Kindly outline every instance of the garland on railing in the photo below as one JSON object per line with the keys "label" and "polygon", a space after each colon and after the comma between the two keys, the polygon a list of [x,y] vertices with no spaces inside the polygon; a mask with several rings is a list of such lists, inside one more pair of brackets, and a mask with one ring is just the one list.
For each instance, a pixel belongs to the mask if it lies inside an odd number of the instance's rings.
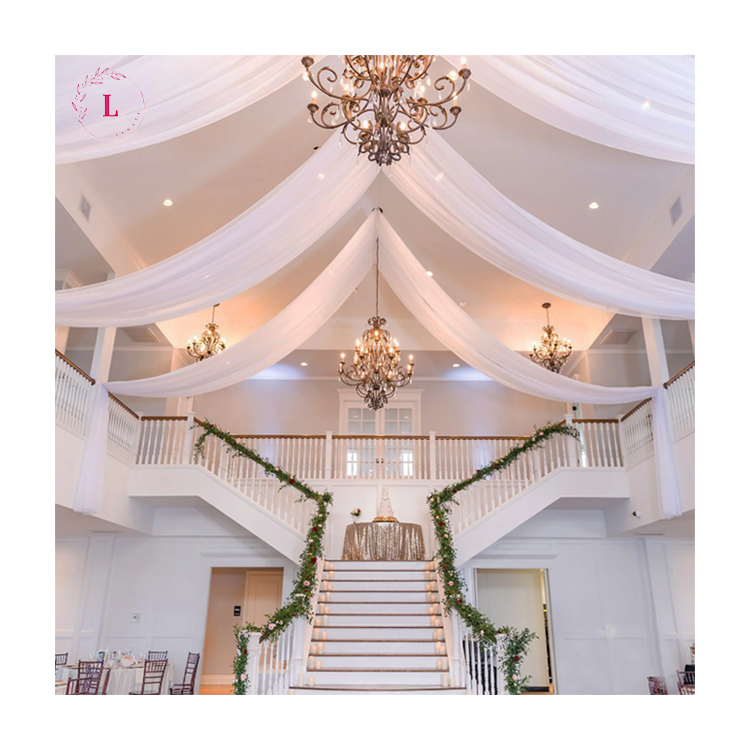
{"label": "garland on railing", "polygon": [[528,682],[528,678],[520,678],[519,671],[522,658],[526,654],[530,641],[537,636],[526,629],[520,632],[510,627],[497,628],[490,619],[466,601],[466,584],[455,567],[456,555],[450,523],[451,505],[458,504],[457,493],[507,468],[524,454],[535,449],[558,434],[578,438],[578,432],[573,426],[565,424],[553,424],[536,430],[521,444],[513,448],[504,456],[477,470],[472,476],[434,492],[428,497],[428,504],[438,545],[436,553],[437,568],[443,582],[444,598],[444,613],[449,614],[455,610],[471,630],[474,637],[488,647],[497,647],[498,635],[503,636],[501,645],[503,653],[501,667],[506,677],[506,686],[510,694],[520,694],[521,690]]}
{"label": "garland on railing", "polygon": [[292,591],[286,603],[270,616],[265,624],[259,627],[251,624],[235,627],[237,651],[233,666],[235,695],[245,695],[248,686],[247,663],[247,643],[250,632],[261,632],[260,640],[274,641],[288,628],[295,618],[303,617],[310,623],[314,614],[311,602],[317,583],[316,576],[318,559],[323,557],[323,536],[333,496],[328,492],[318,493],[303,482],[280,469],[251,449],[239,442],[229,433],[208,422],[197,423],[204,430],[195,444],[195,455],[203,455],[206,441],[209,435],[213,435],[227,444],[227,451],[235,456],[248,458],[263,467],[266,476],[274,476],[283,484],[300,491],[300,500],[313,500],[318,507],[310,520],[304,548],[299,559],[300,569],[294,581]]}

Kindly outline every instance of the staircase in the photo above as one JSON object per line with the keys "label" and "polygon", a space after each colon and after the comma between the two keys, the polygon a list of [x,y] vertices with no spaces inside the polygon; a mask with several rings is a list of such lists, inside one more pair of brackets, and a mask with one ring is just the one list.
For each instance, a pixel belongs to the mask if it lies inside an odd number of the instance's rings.
{"label": "staircase", "polygon": [[323,573],[304,683],[289,690],[292,695],[396,694],[419,695],[465,695],[467,689],[450,685],[449,663],[434,565],[431,561],[387,562],[329,561]]}

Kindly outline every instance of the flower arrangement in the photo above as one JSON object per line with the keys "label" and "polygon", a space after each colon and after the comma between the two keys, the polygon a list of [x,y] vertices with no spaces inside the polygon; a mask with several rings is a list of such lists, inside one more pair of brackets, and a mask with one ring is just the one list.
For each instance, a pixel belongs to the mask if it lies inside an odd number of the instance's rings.
{"label": "flower arrangement", "polygon": [[353,519],[353,522],[356,523],[358,518],[362,515],[362,510],[359,508],[357,508],[350,512]]}

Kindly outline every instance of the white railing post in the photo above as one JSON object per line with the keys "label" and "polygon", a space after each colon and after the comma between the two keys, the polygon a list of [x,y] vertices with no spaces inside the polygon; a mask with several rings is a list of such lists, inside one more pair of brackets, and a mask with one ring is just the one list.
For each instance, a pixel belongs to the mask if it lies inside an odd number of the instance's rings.
{"label": "white railing post", "polygon": [[324,479],[332,479],[333,448],[333,431],[326,431],[324,461]]}
{"label": "white railing post", "polygon": [[437,478],[437,461],[436,438],[436,431],[429,431],[429,479],[434,482]]}
{"label": "white railing post", "polygon": [[[566,467],[577,467],[577,451],[574,444],[576,439],[571,436],[565,434],[564,438]],[[568,427],[573,427],[573,414],[565,414],[565,422]]]}
{"label": "white railing post", "polygon": [[195,416],[194,412],[188,412],[184,440],[182,460],[181,464],[191,464],[192,460],[194,443],[195,442],[192,428],[195,423]]}
{"label": "white railing post", "polygon": [[249,635],[247,644],[248,656],[246,668],[248,677],[250,681],[250,688],[248,694],[253,695],[258,695],[259,664],[260,658],[260,633],[252,632]]}

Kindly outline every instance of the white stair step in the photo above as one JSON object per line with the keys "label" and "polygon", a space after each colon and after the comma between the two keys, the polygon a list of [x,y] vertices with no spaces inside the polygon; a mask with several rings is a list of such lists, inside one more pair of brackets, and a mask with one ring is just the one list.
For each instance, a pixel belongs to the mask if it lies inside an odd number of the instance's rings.
{"label": "white stair step", "polygon": [[323,574],[323,579],[328,581],[377,580],[393,581],[398,580],[421,581],[436,580],[434,571],[409,570],[401,569],[365,569],[361,570],[351,569],[343,569],[339,570],[325,571]]}
{"label": "white stair step", "polygon": [[[374,626],[363,626],[350,622],[342,625],[314,626],[312,639],[325,641],[332,640],[392,640],[396,641],[405,640],[425,640],[444,641],[444,634],[442,626],[390,626],[386,623],[380,622]],[[351,620],[353,618],[337,618],[343,621]]]}
{"label": "white stair step", "polygon": [[362,626],[381,626],[386,627],[409,626],[438,628],[442,626],[441,616],[425,614],[355,614],[346,614],[315,615],[314,625],[324,627],[337,626],[341,627]]}
{"label": "white stair step", "polygon": [[437,591],[428,591],[424,590],[410,591],[376,590],[340,591],[336,588],[330,591],[320,591],[319,602],[328,604],[352,602],[373,602],[394,603],[398,602],[409,603],[438,603],[439,596]]}
{"label": "white stair step", "polygon": [[414,580],[348,580],[336,579],[330,581],[324,580],[321,586],[321,593],[334,592],[334,593],[352,591],[358,592],[363,590],[372,591],[405,592],[412,592],[416,593],[432,591],[437,594],[437,586],[436,581]]}
{"label": "white stair step", "polygon": [[402,685],[370,687],[338,685],[325,687],[300,687],[290,689],[290,695],[309,695],[314,696],[337,695],[423,695],[437,696],[444,695],[468,695],[466,688],[449,688],[422,686],[416,687],[406,687]]}
{"label": "white stair step", "polygon": [[441,603],[417,602],[377,602],[357,601],[353,602],[319,602],[317,615],[365,615],[369,614],[386,615],[439,615],[441,611]]}
{"label": "white stair step", "polygon": [[407,671],[375,671],[362,669],[360,670],[307,670],[305,677],[306,681],[313,677],[315,687],[334,685],[340,686],[347,685],[365,686],[396,685],[415,687],[424,686],[443,687],[444,677],[448,676],[448,671],[442,671],[432,670],[421,672],[411,670]]}
{"label": "white stair step", "polygon": [[[390,570],[407,570],[420,571],[431,570],[435,567],[433,561],[359,561],[325,560],[333,570],[338,571],[346,569],[353,570],[368,570],[379,569]],[[327,564],[326,570],[330,570]]]}
{"label": "white stair step", "polygon": [[308,666],[308,672],[312,674],[319,669],[327,670],[332,669],[357,669],[408,670],[412,669],[429,670],[445,670],[448,666],[448,659],[447,655],[425,654],[350,654],[339,655],[326,653],[321,655],[315,655],[310,659],[314,666]]}
{"label": "white stair step", "polygon": [[380,654],[431,655],[435,657],[445,656],[445,642],[428,639],[424,640],[334,640],[312,640],[310,655],[316,659],[322,656],[327,656],[343,654]]}

